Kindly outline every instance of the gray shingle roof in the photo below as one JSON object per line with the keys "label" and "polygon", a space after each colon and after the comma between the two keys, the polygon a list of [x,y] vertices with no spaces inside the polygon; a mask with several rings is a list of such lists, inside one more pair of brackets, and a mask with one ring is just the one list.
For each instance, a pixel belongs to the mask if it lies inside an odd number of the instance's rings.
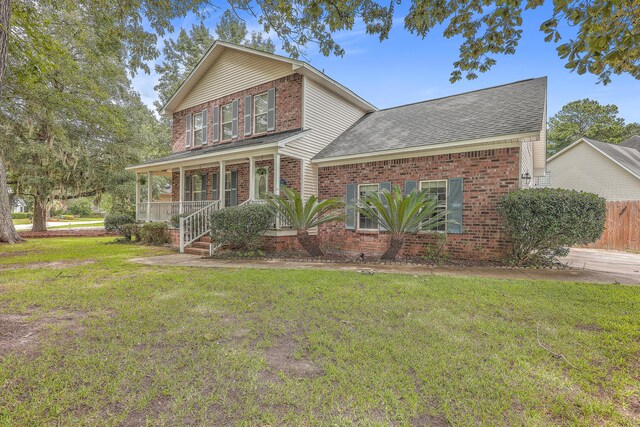
{"label": "gray shingle roof", "polygon": [[635,148],[608,143],[591,139],[583,138],[586,141],[591,145],[605,154],[618,164],[640,178],[640,152]]}
{"label": "gray shingle roof", "polygon": [[261,137],[236,140],[228,143],[223,143],[207,146],[200,149],[193,149],[176,153],[160,158],[149,160],[138,165],[139,166],[177,160],[187,159],[191,157],[220,152],[250,146],[255,146],[278,142],[286,138],[292,137],[297,135],[303,133],[303,129],[295,129],[268,135]]}
{"label": "gray shingle roof", "polygon": [[427,101],[377,111],[367,114],[316,155],[314,159],[320,159],[424,146],[532,132],[540,132],[543,126],[547,79],[542,77]]}
{"label": "gray shingle roof", "polygon": [[628,147],[640,150],[640,135],[635,135],[625,140],[620,143],[620,146]]}

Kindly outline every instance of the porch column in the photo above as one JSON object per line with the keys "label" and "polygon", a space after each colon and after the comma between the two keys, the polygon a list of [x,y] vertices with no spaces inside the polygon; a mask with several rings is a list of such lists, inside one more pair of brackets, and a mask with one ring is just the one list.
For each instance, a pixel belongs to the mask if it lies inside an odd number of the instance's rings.
{"label": "porch column", "polygon": [[252,155],[249,159],[249,200],[253,200],[254,199],[255,191],[255,159]]}
{"label": "porch column", "polygon": [[280,153],[275,153],[277,154],[274,154],[274,186],[273,184],[274,190],[274,194],[279,196],[280,192],[280,157],[281,157]]}
{"label": "porch column", "polygon": [[151,218],[151,201],[153,196],[152,189],[152,176],[151,172],[147,172],[147,216],[146,220],[149,222]]}
{"label": "porch column", "polygon": [[225,182],[226,178],[225,167],[225,163],[224,161],[220,161],[219,170],[220,176],[219,183],[220,187],[219,190],[220,208],[224,208],[225,206]]}
{"label": "porch column", "polygon": [[179,174],[179,214],[183,214],[184,212],[183,201],[184,203],[184,184],[185,180],[184,167],[180,167]]}
{"label": "porch column", "polygon": [[141,196],[140,180],[140,176],[137,172],[135,175],[135,202],[136,216],[136,220],[139,220],[139,205],[141,202],[140,198]]}

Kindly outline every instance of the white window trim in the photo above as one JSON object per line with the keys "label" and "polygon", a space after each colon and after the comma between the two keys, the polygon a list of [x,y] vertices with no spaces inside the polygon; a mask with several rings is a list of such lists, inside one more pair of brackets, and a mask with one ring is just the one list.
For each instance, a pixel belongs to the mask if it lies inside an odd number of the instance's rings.
{"label": "white window trim", "polygon": [[[232,108],[233,103],[229,103],[220,106],[220,141],[229,141],[233,139],[233,106]],[[227,124],[231,125],[232,129],[231,137],[224,139],[224,125]],[[224,119],[224,115],[223,111],[225,107],[229,108],[231,112],[231,119],[225,123]]]}
{"label": "white window trim", "polygon": [[[376,228],[360,228],[360,218],[362,214],[357,209],[356,228],[357,231],[376,232],[380,232],[379,227],[380,229],[379,223]],[[380,183],[366,183],[364,184],[358,184],[357,189],[357,205],[360,201],[360,195],[361,193],[360,188],[363,186],[376,186],[378,194],[380,191]]]}
{"label": "white window trim", "polygon": [[[193,147],[199,146],[203,146],[204,135],[203,138],[198,144],[195,139],[196,131],[205,129],[204,128],[203,114],[204,113],[201,112],[197,113],[193,113],[192,116],[192,123],[191,130],[192,134],[191,138]],[[200,119],[201,125],[199,129],[196,129],[196,116],[200,116]]]}
{"label": "white window trim", "polygon": [[[419,181],[419,191],[423,191],[423,184],[428,183],[440,182],[444,182],[445,196],[444,210],[445,212],[445,219],[446,221],[446,216],[448,201],[448,179],[435,179],[433,180],[423,180]],[[448,224],[445,220],[444,226],[444,230],[422,230],[419,232],[426,233],[448,233]]]}
{"label": "white window trim", "polygon": [[263,115],[267,117],[267,122],[268,120],[268,114],[269,110],[268,103],[268,91],[265,91],[265,92],[254,95],[253,99],[253,103],[252,112],[253,117],[252,121],[253,125],[253,129],[254,135],[259,135],[266,134],[268,131],[268,122],[267,125],[266,130],[262,132],[257,132],[256,120],[258,115],[256,113],[256,105],[257,107],[256,98],[258,97],[265,96],[267,100],[267,109],[265,113],[260,114],[261,116]]}

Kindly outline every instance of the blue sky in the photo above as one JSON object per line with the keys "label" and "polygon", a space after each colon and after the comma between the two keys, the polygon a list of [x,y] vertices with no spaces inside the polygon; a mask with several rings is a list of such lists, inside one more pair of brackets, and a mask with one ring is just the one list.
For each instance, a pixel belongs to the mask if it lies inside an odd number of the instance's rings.
{"label": "blue sky", "polygon": [[[489,72],[481,74],[473,81],[463,80],[451,85],[449,78],[453,63],[458,57],[459,39],[447,39],[442,36],[442,29],[436,29],[424,40],[404,30],[402,20],[406,12],[406,4],[396,11],[396,18],[389,39],[380,43],[376,37],[366,35],[363,26],[357,25],[352,31],[336,33],[334,37],[346,51],[345,57],[325,57],[319,53],[315,45],[308,46],[305,60],[380,108],[385,108],[449,95],[535,77],[548,76],[548,117],[552,116],[566,103],[576,99],[591,98],[605,104],[616,104],[620,109],[620,115],[628,122],[640,122],[640,81],[628,75],[614,76],[608,85],[597,84],[597,77],[589,74],[580,76],[565,69],[563,61],[557,57],[554,44],[543,42],[544,34],[538,30],[540,23],[550,16],[548,8],[525,12],[524,19],[523,35],[515,55],[496,57],[497,63]],[[134,80],[134,86],[140,93],[144,102],[151,106],[156,97],[153,87],[158,77],[153,73],[149,75],[138,75]],[[190,17],[175,23],[176,29],[190,27],[194,20]],[[220,12],[212,15],[205,23],[210,26],[212,33]],[[257,23],[247,20],[248,29],[259,29]],[[280,42],[274,38],[277,47]]]}

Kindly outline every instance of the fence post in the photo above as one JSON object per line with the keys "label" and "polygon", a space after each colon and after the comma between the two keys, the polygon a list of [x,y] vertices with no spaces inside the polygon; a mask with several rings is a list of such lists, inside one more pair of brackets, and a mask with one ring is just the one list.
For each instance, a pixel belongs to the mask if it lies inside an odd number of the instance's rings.
{"label": "fence post", "polygon": [[180,216],[179,220],[180,224],[179,235],[179,249],[180,253],[184,253],[184,224],[185,220],[184,217]]}

